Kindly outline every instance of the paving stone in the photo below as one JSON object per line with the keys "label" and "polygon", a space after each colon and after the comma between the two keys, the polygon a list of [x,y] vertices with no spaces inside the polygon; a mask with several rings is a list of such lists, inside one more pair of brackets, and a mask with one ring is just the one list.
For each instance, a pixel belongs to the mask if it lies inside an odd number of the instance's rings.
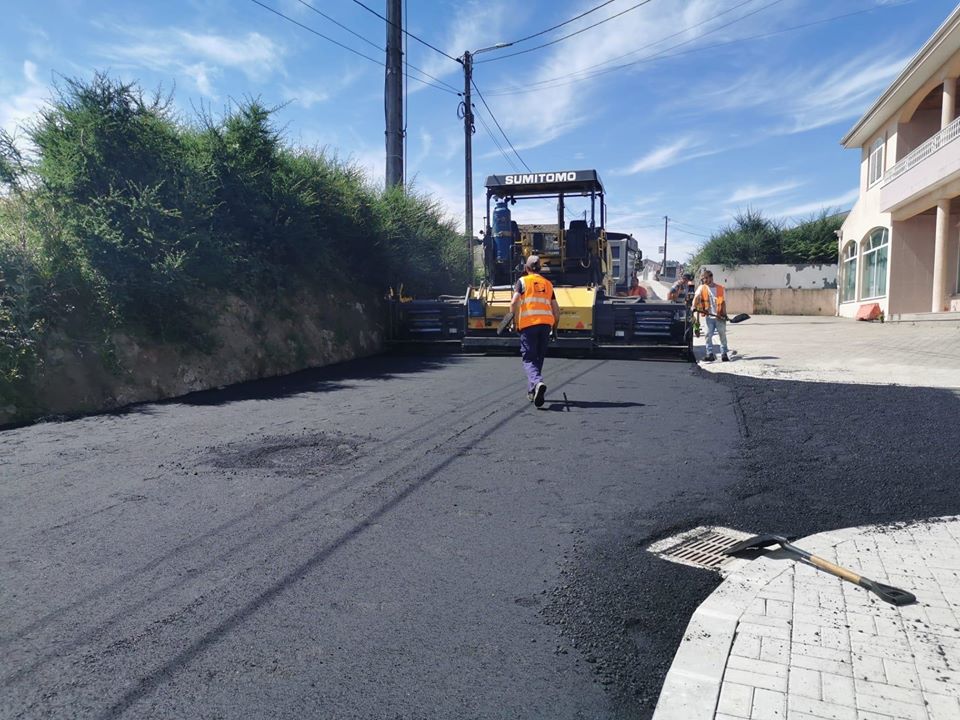
{"label": "paving stone", "polygon": [[853,678],[841,675],[836,675],[829,673],[821,673],[822,699],[827,702],[854,707],[856,706],[856,697],[855,684]]}
{"label": "paving stone", "polygon": [[741,718],[750,718],[751,709],[753,704],[754,687],[735,683],[724,682],[721,687],[720,697],[717,706],[718,713]]}
{"label": "paving stone", "polygon": [[754,693],[752,710],[750,716],[751,720],[785,720],[786,714],[786,694],[783,692],[778,692],[762,689],[757,689]]}
{"label": "paving stone", "polygon": [[789,668],[788,685],[788,692],[791,697],[798,696],[802,696],[818,700],[823,699],[821,691],[821,673],[818,671],[794,666]]}
{"label": "paving stone", "polygon": [[857,710],[851,707],[798,696],[789,698],[789,704],[790,710],[808,714],[817,718],[825,720],[857,720]]}
{"label": "paving stone", "polygon": [[885,667],[883,658],[869,655],[853,655],[852,662],[855,677],[872,682],[883,683],[887,681]]}
{"label": "paving stone", "polygon": [[858,709],[881,713],[889,713],[898,718],[904,718],[908,720],[928,720],[925,705],[900,702],[899,701],[867,695],[857,694],[857,705]]}
{"label": "paving stone", "polygon": [[790,649],[790,642],[779,638],[763,637],[761,641],[760,659],[770,662],[775,662],[782,663],[786,665],[789,663]]}
{"label": "paving stone", "polygon": [[735,638],[731,653],[732,656],[737,656],[755,659],[761,659],[761,642],[762,638],[758,636],[745,634],[738,632]]}
{"label": "paving stone", "polygon": [[926,693],[924,697],[927,704],[927,710],[930,720],[955,720],[960,717],[960,702],[957,698],[946,695],[938,695],[930,693]]}
{"label": "paving stone", "polygon": [[769,662],[734,656],[728,658],[727,669],[738,669],[763,675],[767,675],[780,678],[787,678],[788,667],[786,664]]}
{"label": "paving stone", "polygon": [[787,681],[785,677],[784,678],[748,672],[744,670],[728,668],[725,672],[723,679],[724,683],[730,682],[754,687],[754,688],[771,690],[781,692],[786,692],[787,688]]}

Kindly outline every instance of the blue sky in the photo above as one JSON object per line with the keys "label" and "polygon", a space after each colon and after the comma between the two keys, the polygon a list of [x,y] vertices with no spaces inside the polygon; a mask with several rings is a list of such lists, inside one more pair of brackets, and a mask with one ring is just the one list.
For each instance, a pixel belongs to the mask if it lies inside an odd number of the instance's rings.
{"label": "blue sky", "polygon": [[[956,6],[948,0],[650,0],[631,10],[640,0],[614,0],[579,20],[512,47],[479,54],[473,78],[522,160],[535,171],[596,168],[608,191],[609,229],[634,233],[649,256],[662,244],[663,216],[670,216],[669,257],[683,260],[708,235],[748,206],[789,221],[828,207],[848,209],[857,195],[859,152],[841,148],[839,140]],[[338,46],[248,0],[172,0],[147,4],[116,0],[37,0],[8,7],[0,34],[0,126],[13,130],[48,98],[57,76],[88,78],[98,69],[152,88],[175,88],[175,105],[188,119],[200,105],[219,112],[237,99],[256,96],[269,105],[284,105],[275,116],[290,143],[319,147],[366,167],[373,182],[383,183],[383,67]],[[601,4],[602,0],[406,0],[407,30],[451,56],[532,35]],[[419,191],[434,195],[462,227],[463,205],[463,134],[456,93],[412,81],[408,85],[407,172]],[[353,0],[260,0],[289,18],[381,62],[386,24]],[[499,133],[485,106],[475,97],[478,119],[474,144],[475,228],[482,228],[484,177],[523,167],[500,136],[510,162],[490,137]],[[462,66],[411,38],[407,46],[408,62],[433,77],[431,84],[462,89]],[[550,220],[550,207],[520,206],[524,223]],[[619,17],[546,47],[532,49],[619,13]],[[385,15],[384,0],[363,0],[372,9]]]}

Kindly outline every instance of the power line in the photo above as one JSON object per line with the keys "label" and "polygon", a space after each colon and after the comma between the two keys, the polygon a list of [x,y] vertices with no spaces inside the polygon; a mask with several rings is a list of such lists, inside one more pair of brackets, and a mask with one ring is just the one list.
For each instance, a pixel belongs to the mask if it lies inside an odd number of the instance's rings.
{"label": "power line", "polygon": [[[356,55],[383,67],[385,63],[335,40],[265,4],[259,0],[250,0],[255,4],[317,36],[330,42]],[[434,88],[453,94],[460,94],[449,85],[445,87],[422,79],[417,77],[412,77],[412,79]]]}
{"label": "power line", "polygon": [[[878,10],[880,6],[834,16],[811,22],[723,42],[669,54],[669,51],[687,44],[703,37],[682,42],[637,60],[601,70],[581,77],[573,77],[580,73],[572,73],[531,84],[525,87],[491,93],[498,96],[521,94],[575,84],[611,72],[643,63],[683,56],[689,54],[729,46],[748,41],[770,37]],[[755,11],[751,15],[782,1],[775,1]],[[714,28],[703,35],[711,33],[723,28]],[[726,27],[744,18],[740,18],[722,27]],[[532,87],[536,83],[545,87]],[[562,82],[566,78],[574,78]]]}
{"label": "power line", "polygon": [[[348,27],[304,0],[296,0],[301,4],[308,8],[362,41],[368,45],[375,48],[381,52],[385,51],[383,47]],[[408,67],[437,82],[447,87],[454,92],[459,92],[455,87],[417,67],[407,62]],[[407,6],[405,3],[404,8],[406,13]],[[408,56],[404,53],[405,58]]]}
{"label": "power line", "polygon": [[[572,77],[586,73],[590,70],[606,66],[613,62],[636,54],[644,50],[655,46],[670,39],[686,33],[713,21],[756,0],[743,0],[742,2],[695,24],[685,27],[678,31],[641,46],[630,51],[598,63],[586,67],[576,72],[567,75],[530,83],[527,87],[532,87],[549,84],[565,77]],[[711,30],[686,42],[690,42],[729,26],[725,25]],[[734,22],[738,22],[750,16],[746,14]],[[750,14],[753,14],[771,6],[767,5]],[[680,45],[676,45],[658,52],[665,52]],[[781,1],[776,0],[771,5]]]}
{"label": "power line", "polygon": [[563,22],[541,31],[524,37],[505,44],[508,45],[515,45],[547,33],[564,26],[598,10],[616,0],[608,0],[600,4]]}
{"label": "power line", "polygon": [[683,226],[697,230],[711,233],[715,230],[706,227],[684,222],[685,221],[679,221],[673,218],[671,218],[674,223]]}
{"label": "power line", "polygon": [[[412,33],[408,32],[405,28],[401,28],[404,34],[431,49],[455,62],[460,63],[460,60],[450,55]],[[389,24],[394,25],[387,18],[374,10],[359,0],[353,0],[354,3],[360,6]]]}
{"label": "power line", "polygon": [[702,238],[709,239],[710,237],[709,235],[705,235],[701,233],[693,232],[680,227],[676,227],[676,222],[673,225],[673,230],[690,235],[695,236]]}
{"label": "power line", "polygon": [[477,64],[496,61],[524,54],[553,45],[580,34],[623,15],[651,2],[653,0],[640,0],[642,1],[622,11],[600,21],[569,34],[539,45],[523,50],[478,61],[475,63]]}
{"label": "power line", "polygon": [[[486,122],[482,114],[477,111],[473,114],[479,119],[487,134],[496,146],[505,160],[517,173],[521,171],[510,155],[506,152],[501,144]],[[475,112],[478,108],[474,108]]]}
{"label": "power line", "polygon": [[503,136],[510,148],[524,167],[526,167],[528,172],[533,172],[516,150],[506,134],[503,130],[494,113],[490,108],[476,83],[471,78],[471,84],[476,91],[484,106]]}

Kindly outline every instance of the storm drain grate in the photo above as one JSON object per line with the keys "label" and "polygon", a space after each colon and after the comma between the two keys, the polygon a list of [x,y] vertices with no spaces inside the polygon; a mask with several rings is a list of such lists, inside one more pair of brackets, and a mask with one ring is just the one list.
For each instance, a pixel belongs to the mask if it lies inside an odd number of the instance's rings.
{"label": "storm drain grate", "polygon": [[722,554],[727,549],[752,535],[728,528],[712,527],[699,527],[681,534],[659,541],[648,548],[649,551],[666,560],[703,569],[719,571],[736,558]]}

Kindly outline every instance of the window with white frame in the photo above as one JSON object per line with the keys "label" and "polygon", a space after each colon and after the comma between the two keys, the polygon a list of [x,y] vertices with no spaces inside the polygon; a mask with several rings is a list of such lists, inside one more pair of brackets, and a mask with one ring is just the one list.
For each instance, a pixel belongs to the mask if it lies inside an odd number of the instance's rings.
{"label": "window with white frame", "polygon": [[872,145],[869,157],[868,172],[868,187],[873,185],[883,177],[884,171],[884,138],[880,137]]}
{"label": "window with white frame", "polygon": [[858,256],[856,243],[851,242],[844,248],[842,268],[841,302],[846,302],[856,300],[856,288],[857,260]]}
{"label": "window with white frame", "polygon": [[863,242],[862,255],[863,276],[861,286],[861,295],[862,299],[881,297],[886,295],[886,282],[889,241],[889,234],[887,228],[877,228],[871,232]]}

